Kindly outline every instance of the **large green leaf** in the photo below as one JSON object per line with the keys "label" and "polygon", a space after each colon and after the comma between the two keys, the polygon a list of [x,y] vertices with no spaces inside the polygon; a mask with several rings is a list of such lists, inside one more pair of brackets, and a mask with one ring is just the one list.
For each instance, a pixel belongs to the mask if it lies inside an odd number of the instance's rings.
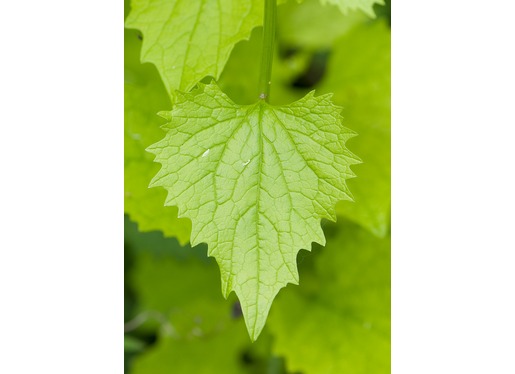
{"label": "large green leaf", "polygon": [[339,374],[343,373],[364,374],[385,374],[390,372],[390,238],[379,239],[358,226],[343,222],[335,225],[337,230],[334,237],[328,237],[326,246],[314,257],[316,276],[309,278],[306,284],[288,290],[279,295],[270,314],[269,329],[275,338],[274,353],[285,356],[288,369],[306,374]]}
{"label": "large green leaf", "polygon": [[333,100],[344,108],[343,115],[347,124],[361,136],[351,140],[351,146],[364,162],[354,168],[358,178],[348,181],[355,200],[353,203],[342,201],[337,206],[338,213],[364,226],[378,236],[384,237],[389,230],[390,216],[390,158],[390,31],[383,20],[361,25],[347,34],[336,43],[330,58],[326,75],[316,92],[334,93]]}
{"label": "large green leaf", "polygon": [[137,222],[141,231],[161,230],[166,236],[175,236],[184,245],[189,239],[191,225],[188,219],[177,219],[177,208],[162,206],[166,193],[157,189],[149,189],[148,184],[159,168],[156,164],[152,162],[153,156],[144,151],[146,147],[158,140],[162,135],[161,125],[163,121],[157,114],[158,111],[171,106],[168,96],[154,68],[149,65],[141,65],[137,60],[137,55],[140,43],[135,32],[126,30],[125,39],[124,130],[124,166],[125,212],[130,215],[131,219]]}
{"label": "large green leaf", "polygon": [[179,207],[179,217],[189,217],[192,221],[191,244],[207,242],[210,256],[214,256],[220,265],[223,295],[227,297],[233,289],[240,300],[247,327],[252,340],[256,339],[264,325],[271,304],[278,291],[288,283],[298,283],[296,256],[300,248],[310,249],[312,242],[326,243],[320,224],[322,218],[335,219],[335,205],[338,200],[352,199],[345,180],[354,176],[349,166],[360,161],[344,147],[345,142],[356,134],[342,126],[339,107],[334,106],[327,95],[316,97],[311,93],[302,99],[287,106],[272,106],[262,101],[246,106],[235,104],[213,83],[188,94],[181,94],[173,110],[163,114],[170,122],[164,126],[167,131],[164,139],[148,148],[162,166],[151,185],[164,187],[169,192],[165,204]]}
{"label": "large green leaf", "polygon": [[223,69],[233,47],[238,41],[249,38],[251,30],[263,22],[263,6],[260,1],[248,0],[132,0],[130,13],[126,21],[126,27],[139,29],[143,34],[142,62],[152,62],[157,68],[170,94],[176,89],[187,91],[207,75],[218,78]]}

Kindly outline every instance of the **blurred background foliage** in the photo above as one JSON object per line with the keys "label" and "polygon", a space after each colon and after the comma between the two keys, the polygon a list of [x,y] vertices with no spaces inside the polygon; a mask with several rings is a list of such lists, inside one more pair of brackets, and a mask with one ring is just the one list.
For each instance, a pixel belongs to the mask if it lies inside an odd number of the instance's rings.
{"label": "blurred background foliage", "polygon": [[[359,11],[344,15],[333,5],[322,6],[318,0],[289,0],[278,7],[277,49],[274,62],[271,95],[271,104],[287,104],[300,98],[313,89],[317,94],[333,93],[333,101],[343,107],[344,124],[359,134],[348,142],[348,147],[364,161],[353,168],[358,177],[348,182],[356,202],[339,202],[337,223],[321,222],[328,241],[325,247],[314,245],[311,253],[302,249],[298,256],[300,286],[290,285],[281,291],[273,305],[265,329],[255,344],[251,345],[235,295],[223,300],[220,287],[220,275],[216,262],[207,256],[207,248],[204,244],[191,248],[188,243],[190,224],[188,220],[176,218],[176,208],[163,206],[165,190],[146,188],[159,167],[145,148],[162,137],[163,133],[159,127],[164,121],[155,113],[171,108],[171,102],[155,68],[149,64],[140,64],[141,35],[135,30],[125,30],[125,300],[124,330],[125,372],[134,374],[195,373],[315,374],[332,373],[390,373],[390,2],[374,7],[376,18],[372,19]],[[237,44],[218,83],[236,103],[247,104],[256,101],[262,30],[257,27],[249,40]],[[125,17],[130,8],[125,1]]]}

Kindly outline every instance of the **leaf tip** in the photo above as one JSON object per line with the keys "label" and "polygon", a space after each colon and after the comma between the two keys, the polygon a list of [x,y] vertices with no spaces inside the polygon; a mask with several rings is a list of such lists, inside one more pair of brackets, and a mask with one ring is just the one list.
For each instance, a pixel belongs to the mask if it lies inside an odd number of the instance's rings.
{"label": "leaf tip", "polygon": [[172,119],[172,116],[170,111],[161,111],[157,113],[157,115],[169,121]]}

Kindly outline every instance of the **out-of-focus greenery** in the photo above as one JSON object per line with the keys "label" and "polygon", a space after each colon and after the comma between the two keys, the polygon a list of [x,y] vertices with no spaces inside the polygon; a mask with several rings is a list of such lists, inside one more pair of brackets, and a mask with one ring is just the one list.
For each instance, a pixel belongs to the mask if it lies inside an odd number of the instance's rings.
{"label": "out-of-focus greenery", "polygon": [[177,207],[166,207],[162,205],[167,193],[161,189],[148,189],[149,181],[159,169],[158,165],[153,162],[153,155],[145,151],[147,147],[162,137],[162,131],[160,127],[164,120],[155,114],[162,109],[170,107],[170,101],[162,83],[155,69],[149,64],[139,64],[139,50],[140,44],[137,31],[125,29],[125,61],[124,104],[125,108],[124,145],[125,158],[124,165],[125,212],[138,222],[140,229],[144,231],[161,230],[168,236],[176,236],[183,245],[188,242],[192,223],[186,219],[177,219]]}
{"label": "out-of-focus greenery", "polygon": [[[264,331],[255,343],[250,342],[236,297],[223,300],[218,266],[212,258],[208,258],[205,244],[192,248],[188,244],[190,221],[177,219],[175,208],[161,206],[166,194],[163,190],[145,188],[159,166],[151,161],[153,156],[143,150],[165,134],[158,128],[164,121],[154,113],[170,109],[170,101],[157,72],[151,64],[139,64],[140,39],[134,30],[126,30],[125,45],[126,114],[125,119],[125,210],[126,276],[125,299],[125,348],[126,372],[138,374],[183,373],[302,373],[306,374],[341,373],[390,373],[390,55],[389,4],[374,7],[377,18],[372,19],[357,11],[344,15],[334,5],[321,5],[317,0],[289,1],[278,7],[277,49],[273,68],[271,104],[288,104],[315,88],[317,94],[332,92],[335,103],[342,106],[345,125],[359,134],[348,143],[349,149],[361,157],[363,164],[352,167],[358,177],[348,182],[356,201],[339,203],[337,223],[322,222],[328,245],[324,247],[316,246],[311,253],[302,250],[297,257],[300,273],[300,286],[289,285],[279,293]],[[236,45],[219,80],[220,87],[237,103],[248,104],[255,101],[260,58],[261,28],[255,28],[250,39]]]}

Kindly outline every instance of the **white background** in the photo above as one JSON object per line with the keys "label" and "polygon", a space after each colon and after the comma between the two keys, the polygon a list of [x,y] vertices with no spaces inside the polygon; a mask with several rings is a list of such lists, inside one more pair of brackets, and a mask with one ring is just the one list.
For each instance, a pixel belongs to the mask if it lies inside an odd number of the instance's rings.
{"label": "white background", "polygon": [[[515,179],[515,93],[515,13],[510,1],[427,1],[421,2],[394,0],[392,8],[392,177],[392,304],[392,373],[515,373],[515,296]],[[123,373],[123,2],[93,1],[86,2],[54,1],[5,1],[0,10],[0,219],[0,373]]]}

